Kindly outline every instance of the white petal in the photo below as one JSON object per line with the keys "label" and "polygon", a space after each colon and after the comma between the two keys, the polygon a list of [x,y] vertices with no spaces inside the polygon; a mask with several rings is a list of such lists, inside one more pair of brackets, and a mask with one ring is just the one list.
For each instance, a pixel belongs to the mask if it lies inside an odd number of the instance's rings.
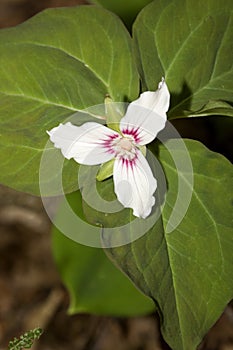
{"label": "white petal", "polygon": [[133,161],[129,161],[122,158],[116,158],[114,165],[113,176],[115,192],[119,201],[124,207],[133,209],[133,214],[138,217],[145,218],[151,213],[152,207],[155,203],[155,199],[153,195],[157,187],[157,182],[153,175],[149,165],[147,161],[140,151],[137,151],[137,156]]}
{"label": "white petal", "polygon": [[136,142],[140,145],[144,145],[151,142],[157,135],[165,126],[167,118],[166,113],[169,107],[170,95],[166,84],[163,79],[159,84],[158,90],[154,92],[149,91],[142,93],[138,99],[129,104],[126,114],[122,119],[120,124],[120,128],[123,134],[130,135],[134,137]]}
{"label": "white petal", "polygon": [[54,146],[61,149],[61,151],[65,158],[69,159],[74,158],[78,163],[86,165],[94,165],[101,164],[108,161],[114,157],[114,154],[111,149],[108,145],[109,141],[115,138],[120,137],[118,133],[104,126],[97,123],[91,122],[86,123],[79,127],[71,124],[69,121],[68,123],[59,125],[48,132],[50,139],[54,144]]}
{"label": "white petal", "polygon": [[168,111],[170,102],[170,94],[164,78],[163,78],[161,82],[158,84],[158,88],[155,92],[151,91],[149,91],[142,93],[138,99],[132,102],[143,107],[153,110],[158,114],[162,116],[166,117],[166,112]]}

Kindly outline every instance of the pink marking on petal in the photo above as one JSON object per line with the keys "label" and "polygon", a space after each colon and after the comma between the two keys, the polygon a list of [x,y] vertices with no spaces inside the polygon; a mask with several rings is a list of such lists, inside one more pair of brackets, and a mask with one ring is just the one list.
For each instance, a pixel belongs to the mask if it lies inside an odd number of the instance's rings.
{"label": "pink marking on petal", "polygon": [[139,128],[135,128],[129,129],[128,125],[127,127],[122,130],[122,134],[129,136],[132,136],[134,139],[136,143],[140,142],[139,132]]}
{"label": "pink marking on petal", "polygon": [[108,137],[112,140],[113,140],[119,137],[119,134],[113,134],[111,135],[105,135]]}
{"label": "pink marking on petal", "polygon": [[105,148],[107,153],[114,154],[115,154],[115,150],[113,148],[113,143],[115,140],[116,139],[120,137],[120,135],[118,134],[113,134],[111,135],[106,135],[106,139],[101,139],[101,142],[100,142],[103,148]]}
{"label": "pink marking on petal", "polygon": [[127,169],[128,170],[130,166],[132,170],[133,170],[133,169],[136,165],[137,158],[138,158],[137,154],[134,155],[136,156],[133,159],[129,159],[123,156],[120,158],[122,165],[123,168],[125,166]]}

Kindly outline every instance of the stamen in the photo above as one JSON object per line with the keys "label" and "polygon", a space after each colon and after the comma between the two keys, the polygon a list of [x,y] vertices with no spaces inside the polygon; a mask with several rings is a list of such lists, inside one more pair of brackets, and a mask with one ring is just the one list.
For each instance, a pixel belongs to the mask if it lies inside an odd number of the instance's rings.
{"label": "stamen", "polygon": [[104,139],[102,144],[105,149],[107,153],[115,154],[115,157],[117,157],[121,159],[124,159],[128,161],[132,161],[135,157],[136,153],[136,149],[135,142],[133,138],[132,139],[127,137],[122,137],[118,134],[116,135],[112,135],[105,140]]}
{"label": "stamen", "polygon": [[119,141],[118,145],[121,149],[127,151],[131,151],[133,146],[131,141],[125,138],[123,138]]}
{"label": "stamen", "polygon": [[122,131],[123,135],[131,136],[137,144],[138,143],[140,142],[139,132],[139,128],[136,128],[132,127],[131,130],[128,126],[126,129],[125,127]]}

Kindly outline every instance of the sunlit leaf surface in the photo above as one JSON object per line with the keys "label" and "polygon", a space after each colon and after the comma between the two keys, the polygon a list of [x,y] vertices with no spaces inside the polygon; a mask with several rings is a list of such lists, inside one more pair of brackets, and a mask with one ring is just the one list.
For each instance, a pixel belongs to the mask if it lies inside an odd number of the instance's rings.
{"label": "sunlit leaf surface", "polygon": [[[227,304],[233,297],[233,283],[231,278],[233,269],[232,210],[232,200],[233,172],[232,165],[222,156],[210,151],[197,141],[186,140],[186,144],[192,160],[194,176],[194,187],[191,201],[186,214],[182,221],[174,231],[167,233],[165,228],[172,212],[179,191],[177,170],[169,153],[164,146],[160,147],[160,159],[166,175],[169,186],[165,205],[160,219],[148,233],[138,240],[130,244],[117,248],[108,249],[107,253],[134,282],[145,293],[156,301],[161,317],[163,336],[173,350],[195,350],[205,334],[220,316]],[[182,152],[178,149],[173,151],[182,158]]]}
{"label": "sunlit leaf surface", "polygon": [[184,115],[184,110],[197,110],[201,108],[210,100],[221,99],[233,103],[233,91],[232,44],[233,30],[232,19],[233,1],[227,0],[223,4],[221,0],[194,1],[178,0],[156,0],[141,11],[134,25],[134,42],[138,65],[145,90],[155,90],[161,76],[165,76],[167,83],[172,94],[169,114],[170,118],[177,117]]}
{"label": "sunlit leaf surface", "polygon": [[[38,172],[41,156],[48,138],[46,131],[66,120],[66,118],[74,115],[73,120],[77,124],[91,119],[89,115],[82,119],[77,112],[93,105],[104,103],[105,95],[109,94],[114,101],[122,101],[134,99],[138,94],[138,78],[131,52],[131,39],[121,21],[115,16],[101,8],[92,6],[82,6],[80,7],[46,10],[24,23],[14,28],[0,30],[0,152],[1,169],[0,182],[17,189],[38,194]],[[64,166],[64,177],[65,191],[70,191],[77,188],[77,165],[70,161],[68,167]],[[55,149],[52,145],[47,150],[50,158],[60,157],[60,151]]]}

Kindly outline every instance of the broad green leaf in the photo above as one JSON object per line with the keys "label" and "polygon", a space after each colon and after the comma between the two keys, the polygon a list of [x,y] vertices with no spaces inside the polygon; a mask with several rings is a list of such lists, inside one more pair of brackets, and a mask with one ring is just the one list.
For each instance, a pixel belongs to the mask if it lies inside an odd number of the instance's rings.
{"label": "broad green leaf", "polygon": [[[117,248],[108,249],[107,253],[113,260],[132,280],[144,293],[154,299],[158,308],[161,318],[162,332],[165,339],[173,350],[192,350],[196,349],[202,338],[219,317],[227,304],[233,298],[233,286],[232,273],[233,269],[232,210],[232,202],[233,168],[229,161],[222,156],[209,150],[199,142],[190,140],[184,141],[192,159],[194,179],[194,187],[190,204],[187,209],[187,213],[180,224],[170,234],[164,231],[174,207],[179,190],[177,170],[167,148],[171,139],[165,146],[161,145],[159,157],[165,172],[168,183],[168,190],[165,204],[161,216],[152,229],[141,238],[130,244]],[[171,151],[182,159],[183,151],[175,148]],[[181,172],[180,175],[188,189],[190,185],[186,183],[185,174]]]}
{"label": "broad green leaf", "polygon": [[[83,208],[84,214],[88,221],[93,225],[100,225],[106,227],[114,228],[118,226],[120,227],[128,223],[132,218],[131,212],[129,209],[125,209],[117,200],[114,190],[113,178],[111,177],[103,181],[96,181],[92,186],[88,180],[83,185],[82,193],[83,199]],[[100,196],[100,200],[96,199],[93,200],[93,194],[94,190],[93,186],[96,186],[97,192]],[[97,172],[97,174],[97,180],[99,177]],[[101,175],[101,167],[100,170]]]}
{"label": "broad green leaf", "polygon": [[126,25],[130,28],[135,18],[141,9],[153,0],[126,0],[128,1],[122,0],[89,0],[90,3],[98,4],[113,12],[114,12],[122,18]]}
{"label": "broad green leaf", "polygon": [[[73,122],[79,125],[85,121],[94,120],[93,116],[78,112],[88,107],[98,104],[103,104],[106,94],[110,95],[114,101],[122,101],[134,99],[138,94],[138,78],[131,52],[131,40],[127,31],[119,19],[114,15],[101,8],[93,6],[82,6],[78,7],[46,10],[22,24],[14,28],[0,30],[0,126],[1,130],[0,139],[0,158],[2,169],[0,177],[0,182],[17,189],[38,194],[38,171],[41,157],[48,139],[46,131],[56,126],[72,116]],[[64,179],[65,191],[77,189],[76,172],[70,163],[65,162],[64,169]],[[53,159],[60,158],[60,150],[55,150],[51,143],[47,148],[48,158]],[[77,166],[73,161],[73,167]]]}
{"label": "broad green leaf", "polygon": [[187,111],[187,116],[192,117],[211,116],[226,116],[233,117],[233,108],[230,104],[223,101],[217,101],[211,100],[204,106],[199,110],[195,112],[193,112]]}
{"label": "broad green leaf", "polygon": [[171,107],[169,113],[170,118],[184,116],[184,110],[198,110],[210,100],[222,99],[229,102],[233,102],[233,81],[232,56],[228,53],[232,52],[232,41],[233,33],[232,16],[233,4],[232,0],[226,0],[223,5],[221,0],[194,1],[190,0],[156,0],[143,9],[135,22],[133,31],[135,51],[137,57],[138,65],[143,84],[145,90],[155,90],[162,76],[165,76],[171,95]]}
{"label": "broad green leaf", "polygon": [[[77,243],[66,237],[54,226],[53,229],[53,249],[55,260],[61,275],[63,281],[69,291],[71,299],[69,309],[69,313],[86,312],[103,315],[128,316],[142,315],[154,311],[155,308],[153,302],[136,289],[129,279],[110,262],[102,249],[89,247]],[[76,192],[67,196],[70,204],[74,211],[85,220],[82,213],[82,199],[79,192]],[[63,204],[62,202],[60,208],[57,214],[59,221],[63,220],[67,223],[67,218],[63,213]],[[74,236],[79,227],[73,227]]]}

